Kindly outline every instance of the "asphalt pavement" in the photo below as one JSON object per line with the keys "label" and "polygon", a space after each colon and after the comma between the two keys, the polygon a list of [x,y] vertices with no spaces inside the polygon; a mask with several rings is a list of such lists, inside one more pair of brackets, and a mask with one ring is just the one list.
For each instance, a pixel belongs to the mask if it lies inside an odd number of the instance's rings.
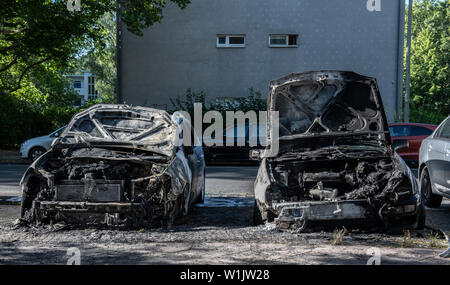
{"label": "asphalt pavement", "polygon": [[257,167],[251,166],[208,166],[206,169],[206,179],[205,183],[207,195],[216,196],[238,196],[253,197],[253,187],[257,172]]}
{"label": "asphalt pavement", "polygon": [[[381,233],[364,233],[352,232],[345,235],[340,246],[333,245],[334,235],[332,231],[300,234],[273,230],[270,226],[264,225],[255,227],[252,222],[253,204],[253,185],[258,167],[210,166],[206,169],[206,189],[207,195],[205,203],[194,208],[191,214],[184,218],[180,224],[167,229],[147,229],[123,231],[92,228],[54,231],[49,228],[12,229],[11,225],[20,215],[20,205],[0,203],[0,264],[64,264],[68,261],[66,251],[69,246],[78,248],[82,254],[82,264],[236,264],[365,264],[372,254],[367,253],[369,249],[378,248],[382,256],[382,264],[449,264],[450,260],[438,257],[447,245],[444,239],[433,238],[429,232],[413,233],[410,239],[400,235],[388,235]],[[13,196],[21,194],[18,183],[28,165],[16,165],[0,164],[0,196]],[[450,232],[450,201],[445,199],[443,205],[437,209],[427,209],[427,226]]]}
{"label": "asphalt pavement", "polygon": [[19,196],[21,195],[19,184],[20,180],[28,166],[29,165],[23,164],[0,164],[0,198]]}

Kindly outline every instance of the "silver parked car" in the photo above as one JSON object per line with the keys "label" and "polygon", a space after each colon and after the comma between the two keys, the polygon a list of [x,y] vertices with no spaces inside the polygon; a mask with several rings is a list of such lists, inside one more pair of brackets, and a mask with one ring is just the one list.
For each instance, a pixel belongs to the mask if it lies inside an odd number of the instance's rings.
{"label": "silver parked car", "polygon": [[429,207],[439,207],[443,197],[450,198],[450,116],[438,126],[438,128],[428,138],[424,139],[421,145],[419,156],[419,173],[421,194],[425,205]]}
{"label": "silver parked car", "polygon": [[65,128],[65,126],[62,127],[47,135],[42,136],[33,138],[27,140],[21,145],[20,150],[20,154],[22,158],[29,158],[34,161],[49,149],[56,138],[58,138]]}

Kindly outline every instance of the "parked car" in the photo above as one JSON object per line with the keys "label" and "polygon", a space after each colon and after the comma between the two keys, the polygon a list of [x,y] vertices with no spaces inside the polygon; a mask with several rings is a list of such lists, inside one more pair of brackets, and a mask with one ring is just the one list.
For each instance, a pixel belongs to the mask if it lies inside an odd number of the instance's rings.
{"label": "parked car", "polygon": [[424,140],[420,148],[419,165],[420,188],[424,204],[429,207],[439,207],[441,204],[443,196],[444,197],[450,198],[450,117],[449,117],[443,121],[433,133],[433,134]]}
{"label": "parked car", "polygon": [[[254,148],[261,145],[261,143],[266,141],[265,129],[266,125],[252,125],[252,127],[247,123],[243,126],[244,133],[243,137],[238,130],[238,126],[225,130],[221,141],[224,146],[216,145],[204,147],[205,159],[207,163],[216,164],[228,164],[237,163],[241,165],[244,164],[249,164],[254,165],[258,162],[249,157],[249,151]],[[204,141],[204,143],[208,142],[210,143],[219,141],[215,138],[209,141]],[[233,146],[227,146],[226,141],[233,141]],[[256,141],[257,146],[250,145],[250,141]],[[246,144],[242,146],[238,145],[238,141],[242,141]]]}
{"label": "parked car", "polygon": [[190,124],[178,112],[171,116],[166,111],[149,108],[120,105],[95,105],[74,116],[64,131],[52,146],[50,150],[36,160],[26,171],[20,183],[23,191],[21,216],[25,222],[52,223],[64,222],[84,225],[89,223],[125,226],[167,225],[172,223],[179,217],[187,214],[193,203],[202,203],[205,195],[204,178],[205,167],[202,146],[183,145],[183,124]]}
{"label": "parked car", "polygon": [[419,158],[419,151],[422,141],[433,133],[433,131],[438,127],[435,125],[428,124],[408,123],[394,123],[389,125],[389,129],[392,141],[399,140],[406,140],[409,146],[407,149],[399,151],[399,155],[409,164],[412,166],[417,167]]}
{"label": "parked car", "polygon": [[19,151],[22,158],[28,158],[34,161],[44,153],[50,148],[54,140],[58,138],[65,128],[65,126],[62,127],[47,135],[33,138],[25,141],[21,146]]}
{"label": "parked car", "polygon": [[[351,227],[383,226],[387,228],[422,228],[426,219],[416,180],[408,166],[395,151],[406,148],[406,144],[392,144],[379,90],[375,79],[344,71],[321,71],[317,72],[294,73],[270,82],[268,110],[279,112],[279,153],[274,157],[268,157],[266,150],[253,150],[250,156],[261,159],[254,187],[255,203],[254,224],[274,221],[278,227],[302,231],[319,226],[330,225],[334,228],[341,224]],[[270,128],[274,124],[272,116],[268,116],[267,133],[271,132]]]}

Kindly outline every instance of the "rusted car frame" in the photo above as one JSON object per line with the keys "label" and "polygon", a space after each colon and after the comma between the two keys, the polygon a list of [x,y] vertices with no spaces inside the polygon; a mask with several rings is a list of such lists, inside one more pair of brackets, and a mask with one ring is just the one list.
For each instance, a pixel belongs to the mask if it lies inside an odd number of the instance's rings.
{"label": "rusted car frame", "polygon": [[53,144],[51,149],[33,163],[26,171],[20,183],[23,191],[21,219],[26,222],[47,223],[56,223],[61,221],[78,224],[100,224],[134,226],[171,224],[179,217],[188,213],[192,203],[204,201],[204,175],[205,167],[202,146],[186,146],[182,144],[182,126],[189,123],[179,114],[170,115],[164,111],[150,108],[103,104],[94,106],[74,116],[63,133]]}
{"label": "rusted car frame", "polygon": [[[340,224],[347,225],[382,226],[386,228],[405,227],[419,228],[424,226],[425,214],[416,180],[409,168],[397,154],[391,143],[387,122],[377,84],[375,79],[344,71],[320,71],[291,74],[271,82],[267,109],[279,112],[280,120],[279,154],[275,157],[262,157],[254,187],[255,197],[255,208],[254,219],[256,224],[274,221],[281,228],[288,228],[301,231],[324,225],[335,227]],[[269,132],[272,125],[269,118],[267,127]]]}

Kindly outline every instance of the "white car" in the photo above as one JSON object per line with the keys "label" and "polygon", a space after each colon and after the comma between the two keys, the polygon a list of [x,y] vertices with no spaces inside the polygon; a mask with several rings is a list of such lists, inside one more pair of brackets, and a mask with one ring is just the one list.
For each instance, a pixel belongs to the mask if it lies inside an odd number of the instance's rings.
{"label": "white car", "polygon": [[22,158],[29,158],[34,161],[49,149],[56,138],[58,138],[65,128],[64,126],[47,135],[33,138],[26,141],[21,145],[20,150],[20,154]]}
{"label": "white car", "polygon": [[421,195],[425,205],[429,207],[439,207],[443,197],[450,198],[450,118],[448,116],[428,138],[424,139],[421,145],[419,156],[419,171]]}

